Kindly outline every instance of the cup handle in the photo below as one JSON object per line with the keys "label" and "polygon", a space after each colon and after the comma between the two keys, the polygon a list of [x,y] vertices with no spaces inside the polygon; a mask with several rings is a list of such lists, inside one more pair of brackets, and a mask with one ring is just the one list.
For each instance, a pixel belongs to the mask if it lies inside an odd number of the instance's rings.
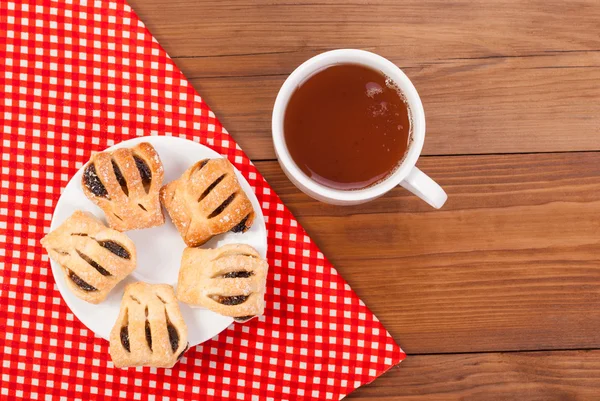
{"label": "cup handle", "polygon": [[413,168],[406,178],[398,184],[419,197],[430,205],[437,209],[441,208],[447,200],[448,196],[439,184],[438,184],[428,176],[415,166]]}

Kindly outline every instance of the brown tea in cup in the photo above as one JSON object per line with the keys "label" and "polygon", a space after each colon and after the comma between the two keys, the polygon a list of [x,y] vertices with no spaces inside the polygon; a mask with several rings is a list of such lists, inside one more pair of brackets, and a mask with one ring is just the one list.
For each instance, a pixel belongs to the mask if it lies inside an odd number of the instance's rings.
{"label": "brown tea in cup", "polygon": [[410,113],[403,96],[397,87],[381,72],[356,64],[342,64],[331,66],[314,74],[299,86],[290,98],[284,115],[284,135],[287,148],[296,165],[314,181],[331,188],[345,190],[363,189],[379,182],[391,174],[401,162],[407,150],[411,133]]}

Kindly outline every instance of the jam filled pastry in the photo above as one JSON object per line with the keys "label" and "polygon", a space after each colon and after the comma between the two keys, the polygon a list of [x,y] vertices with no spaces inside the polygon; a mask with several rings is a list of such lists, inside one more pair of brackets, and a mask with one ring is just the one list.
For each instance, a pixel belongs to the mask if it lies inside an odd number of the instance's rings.
{"label": "jam filled pastry", "polygon": [[172,286],[164,284],[147,284],[140,281],[126,286],[122,301],[119,315],[110,335],[110,346],[109,351],[113,362],[116,367],[146,366],[172,368],[188,348],[187,333],[187,328],[180,311]]}
{"label": "jam filled pastry", "polygon": [[90,214],[81,211],[77,211],[56,229],[44,237],[41,242],[51,258],[59,264],[65,274],[67,285],[74,294],[85,301],[96,304],[102,302],[116,285],[134,270],[136,266],[136,254],[134,243],[125,234],[109,228]]}
{"label": "jam filled pastry", "polygon": [[161,225],[165,222],[159,199],[159,193],[163,180],[163,168],[160,158],[151,144],[143,142],[131,148],[123,148],[94,154],[85,168],[82,179],[82,185],[85,195],[103,210],[110,227],[120,231],[146,228]]}
{"label": "jam filled pastry", "polygon": [[265,304],[264,299],[268,263],[262,259],[256,250],[248,245],[236,244],[231,244],[215,249],[186,248],[183,253],[181,267],[179,273],[177,288],[177,299],[193,306],[201,306],[220,314],[233,317],[237,322],[245,322],[256,316],[263,314]]}
{"label": "jam filled pastry", "polygon": [[223,158],[217,159],[206,159],[198,162],[184,172],[180,178],[164,186],[161,190],[161,200],[186,244],[191,247],[202,245],[214,236],[228,231],[239,232],[244,232],[250,228],[254,219],[254,211],[251,203],[237,180],[233,167],[229,161]]}

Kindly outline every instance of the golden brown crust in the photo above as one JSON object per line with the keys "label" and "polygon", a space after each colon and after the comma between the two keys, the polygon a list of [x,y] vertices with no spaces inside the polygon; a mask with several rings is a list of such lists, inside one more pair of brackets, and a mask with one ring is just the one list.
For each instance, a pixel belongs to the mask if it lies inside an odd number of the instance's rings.
{"label": "golden brown crust", "polygon": [[[84,194],[103,210],[110,227],[120,231],[147,228],[164,224],[164,218],[159,199],[159,192],[162,185],[164,172],[159,156],[151,144],[144,141],[131,148],[122,148],[109,152],[102,152],[94,154],[86,166],[82,180],[82,186]],[[151,179],[143,179],[141,170],[138,165],[149,172]],[[94,191],[94,185],[90,185],[90,177],[101,189]]]}
{"label": "golden brown crust", "polygon": [[188,347],[187,328],[180,311],[172,286],[164,284],[157,284],[153,285],[141,282],[127,285],[123,298],[119,315],[110,335],[110,345],[109,352],[115,367],[148,366],[170,368],[176,363]]}
{"label": "golden brown crust", "polygon": [[[88,302],[96,304],[103,301],[111,290],[136,268],[136,252],[134,243],[125,234],[109,228],[89,213],[77,211],[62,224],[43,238],[41,242],[51,258],[59,264],[65,274],[65,280],[70,290],[78,297]],[[125,252],[118,249],[114,244],[119,245]]]}
{"label": "golden brown crust", "polygon": [[161,201],[167,210],[173,222],[179,231],[185,243],[189,246],[200,246],[215,236],[231,230],[238,232],[245,231],[252,225],[254,218],[254,211],[250,201],[238,182],[232,165],[226,158],[200,160],[183,173],[180,178],[164,186],[161,190]]}
{"label": "golden brown crust", "polygon": [[268,263],[262,259],[256,250],[250,246],[241,244],[231,244],[215,249],[186,248],[183,253],[177,288],[177,298],[181,301],[196,306],[201,306],[223,315],[234,317],[238,321],[246,321],[253,317],[262,315],[264,311],[264,296],[266,288],[266,279],[268,268]]}

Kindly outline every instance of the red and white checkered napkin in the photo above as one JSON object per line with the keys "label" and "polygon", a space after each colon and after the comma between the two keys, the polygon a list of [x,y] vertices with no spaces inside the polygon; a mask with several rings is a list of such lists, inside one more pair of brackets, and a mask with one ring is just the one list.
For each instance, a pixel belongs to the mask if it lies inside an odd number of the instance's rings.
{"label": "red and white checkered napkin", "polygon": [[[0,4],[0,59],[5,65],[0,72],[0,116],[2,161],[0,200],[0,301],[0,350],[2,354],[0,398],[44,399],[51,394],[57,399],[123,398],[160,400],[221,398],[242,399],[339,399],[361,385],[369,382],[406,357],[402,350],[321,253],[128,5],[120,1],[41,1],[3,0]],[[190,350],[173,369],[144,368],[121,370],[113,367],[108,354],[108,343],[87,330],[69,311],[55,287],[47,256],[38,243],[49,227],[54,206],[71,176],[88,160],[90,153],[137,135],[175,135],[198,141],[227,156],[250,182],[262,206],[267,223],[269,271],[266,315],[247,324],[234,324],[214,339]]]}

